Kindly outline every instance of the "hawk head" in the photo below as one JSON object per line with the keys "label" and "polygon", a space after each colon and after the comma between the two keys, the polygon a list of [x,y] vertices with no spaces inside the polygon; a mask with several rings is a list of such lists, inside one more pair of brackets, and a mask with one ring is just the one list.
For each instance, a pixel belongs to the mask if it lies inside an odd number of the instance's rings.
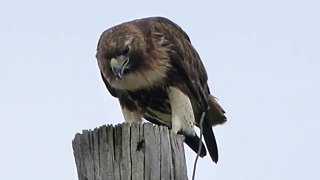
{"label": "hawk head", "polygon": [[109,69],[112,74],[108,74],[109,78],[114,77],[112,78],[121,79],[139,66],[139,64],[143,63],[143,54],[142,50],[144,47],[145,42],[141,36],[141,32],[140,32],[135,28],[131,27],[127,25],[119,25],[105,31],[101,36],[99,42],[97,50],[97,59],[106,62],[101,62]]}
{"label": "hawk head", "polygon": [[111,28],[105,31],[101,36],[98,44],[96,57],[97,57],[99,67],[106,80],[109,82],[112,87],[119,89],[133,90],[152,85],[166,76],[166,71],[170,65],[168,62],[167,52],[156,43],[164,40],[163,39],[152,36],[151,28],[147,27],[142,27],[130,22],[128,22]]}

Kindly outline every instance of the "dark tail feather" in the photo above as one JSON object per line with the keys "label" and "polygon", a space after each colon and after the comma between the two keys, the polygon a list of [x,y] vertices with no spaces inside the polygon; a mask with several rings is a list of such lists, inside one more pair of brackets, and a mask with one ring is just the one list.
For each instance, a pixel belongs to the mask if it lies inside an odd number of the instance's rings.
{"label": "dark tail feather", "polygon": [[[192,135],[190,135],[184,134],[185,138],[185,143],[196,153],[198,153],[199,145],[200,138],[196,135],[198,134]],[[206,149],[204,143],[202,142],[201,148],[200,157],[202,157],[206,156]]]}
{"label": "dark tail feather", "polygon": [[217,163],[218,159],[218,150],[216,141],[212,128],[209,123],[206,116],[203,122],[203,134],[206,145],[212,160],[216,163]]}
{"label": "dark tail feather", "polygon": [[[181,134],[185,136],[185,143],[196,153],[198,153],[199,145],[200,138],[199,138],[195,132],[194,135],[189,135],[191,134],[184,133],[181,131],[179,131],[178,134]],[[167,126],[167,127],[169,126],[165,124],[156,119],[151,117],[152,116],[145,116],[143,117],[152,123],[159,125]],[[203,157],[207,154],[205,146],[203,142],[200,143],[202,143],[201,148],[200,157]]]}

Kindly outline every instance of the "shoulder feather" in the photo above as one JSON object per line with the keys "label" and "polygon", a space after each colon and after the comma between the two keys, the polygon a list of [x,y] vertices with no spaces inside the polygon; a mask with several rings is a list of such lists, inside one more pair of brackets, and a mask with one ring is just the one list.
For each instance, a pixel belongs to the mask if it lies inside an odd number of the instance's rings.
{"label": "shoulder feather", "polygon": [[198,101],[200,106],[203,111],[206,111],[208,104],[208,95],[210,94],[209,89],[207,85],[207,81],[208,77],[204,66],[201,60],[199,55],[191,43],[190,39],[187,34],[187,33],[183,31],[181,27],[176,24],[168,19],[161,17],[156,17],[151,21],[154,21],[153,26],[155,27],[154,30],[161,31],[157,33],[162,33],[162,36],[171,44],[167,45],[170,46],[168,52],[172,65],[179,70],[179,72],[186,80],[188,87],[192,94]]}

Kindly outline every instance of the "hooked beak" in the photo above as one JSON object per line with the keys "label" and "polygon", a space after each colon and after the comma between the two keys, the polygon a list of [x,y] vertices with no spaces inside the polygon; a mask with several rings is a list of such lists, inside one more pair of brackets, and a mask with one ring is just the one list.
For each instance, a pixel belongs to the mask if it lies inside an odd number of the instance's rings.
{"label": "hooked beak", "polygon": [[113,71],[114,75],[120,79],[122,78],[124,69],[125,69],[129,61],[129,58],[125,58],[120,56],[116,58],[112,58],[110,62],[112,71]]}

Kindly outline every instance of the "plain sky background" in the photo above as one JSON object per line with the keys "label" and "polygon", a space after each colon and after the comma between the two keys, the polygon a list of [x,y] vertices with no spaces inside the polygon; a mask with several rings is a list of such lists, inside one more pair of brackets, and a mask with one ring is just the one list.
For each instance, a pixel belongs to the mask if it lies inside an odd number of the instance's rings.
{"label": "plain sky background", "polygon": [[[100,34],[106,29],[122,22],[149,16],[164,16],[179,24],[189,35],[193,44],[199,53],[207,69],[211,91],[217,97],[227,113],[228,121],[225,125],[214,128],[220,151],[220,159],[217,165],[213,164],[208,156],[199,160],[196,179],[243,180],[262,180],[279,179],[283,180],[320,179],[319,167],[320,157],[320,121],[319,117],[320,85],[320,0],[288,1],[277,0],[259,1],[250,0],[202,1],[119,1],[106,1],[59,0],[45,1],[35,0],[23,1],[11,0],[0,2],[0,120],[1,124],[0,137],[0,172],[2,180],[76,180],[77,176],[71,144],[75,134],[83,129],[91,129],[106,124],[116,124],[124,121],[117,100],[109,95],[100,77],[95,57],[96,45]],[[186,153],[189,175],[191,175],[195,154],[186,146]]]}

